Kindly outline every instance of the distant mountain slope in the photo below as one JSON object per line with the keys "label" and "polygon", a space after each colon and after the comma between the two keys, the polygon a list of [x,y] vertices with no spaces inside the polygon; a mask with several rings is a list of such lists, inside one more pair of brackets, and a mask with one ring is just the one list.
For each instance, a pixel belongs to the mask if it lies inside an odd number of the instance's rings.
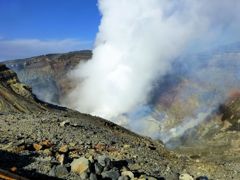
{"label": "distant mountain slope", "polygon": [[0,113],[11,112],[32,112],[41,110],[45,110],[48,108],[43,105],[44,104],[39,103],[36,101],[36,97],[32,94],[31,89],[31,88],[19,82],[17,75],[12,70],[8,69],[5,65],[1,64],[0,65]]}
{"label": "distant mountain slope", "polygon": [[86,50],[84,51],[79,51],[62,54],[51,54],[45,55],[24,59],[15,60],[3,62],[10,68],[16,72],[21,82],[23,82],[32,87],[33,91],[41,100],[46,101],[52,103],[59,104],[62,96],[71,88],[71,83],[67,76],[67,73],[78,65],[80,61],[84,61],[90,59],[92,55],[91,51]]}

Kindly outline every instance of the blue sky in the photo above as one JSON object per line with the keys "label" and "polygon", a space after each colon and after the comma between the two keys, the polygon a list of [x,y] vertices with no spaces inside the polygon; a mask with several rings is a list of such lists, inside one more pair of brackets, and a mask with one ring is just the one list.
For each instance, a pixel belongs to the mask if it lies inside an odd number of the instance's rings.
{"label": "blue sky", "polygon": [[92,48],[93,43],[97,32],[100,21],[100,15],[97,6],[97,0],[0,0],[0,60],[20,58],[49,53],[60,52],[64,52]]}

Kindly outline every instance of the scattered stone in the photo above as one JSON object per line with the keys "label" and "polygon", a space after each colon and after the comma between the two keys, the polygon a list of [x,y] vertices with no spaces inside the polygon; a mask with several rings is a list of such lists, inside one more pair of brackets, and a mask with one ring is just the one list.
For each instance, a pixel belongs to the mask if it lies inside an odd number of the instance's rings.
{"label": "scattered stone", "polygon": [[138,180],[147,180],[147,176],[145,175],[141,175]]}
{"label": "scattered stone", "polygon": [[42,145],[35,143],[34,142],[33,147],[36,151],[40,151],[42,149]]}
{"label": "scattered stone", "polygon": [[95,150],[100,152],[103,151],[106,147],[106,145],[102,143],[97,143],[99,144],[96,144],[94,148],[97,149]]}
{"label": "scattered stone", "polygon": [[45,147],[45,148],[49,148],[53,146],[53,145],[49,140],[45,140],[41,142],[41,145]]}
{"label": "scattered stone", "polygon": [[101,166],[97,161],[94,165],[95,170],[96,174],[100,175],[102,172],[104,168],[105,167]]}
{"label": "scattered stone", "polygon": [[76,143],[71,142],[71,143],[68,144],[72,147],[76,146]]}
{"label": "scattered stone", "polygon": [[56,157],[57,161],[62,165],[64,164],[65,157],[64,154],[57,154]]}
{"label": "scattered stone", "polygon": [[111,159],[104,155],[102,156],[98,156],[97,160],[100,165],[106,168],[107,166],[108,168],[111,164]]}
{"label": "scattered stone", "polygon": [[192,176],[188,174],[184,173],[186,174],[182,174],[179,176],[179,180],[194,180]]}
{"label": "scattered stone", "polygon": [[129,149],[131,146],[128,144],[124,144],[123,147],[125,149]]}
{"label": "scattered stone", "polygon": [[92,163],[94,163],[94,157],[90,155],[88,158],[88,160]]}
{"label": "scattered stone", "polygon": [[123,171],[121,174],[121,176],[126,176],[130,178],[131,179],[135,178],[134,177],[134,174],[130,171]]}
{"label": "scattered stone", "polygon": [[25,144],[25,140],[23,139],[19,140],[15,145],[17,146],[21,146]]}
{"label": "scattered stone", "polygon": [[69,173],[66,167],[62,165],[58,165],[57,167],[56,165],[56,176],[59,177],[63,177],[67,175]]}
{"label": "scattered stone", "polygon": [[17,167],[13,166],[15,167],[10,168],[10,171],[14,173],[18,172],[17,171]]}
{"label": "scattered stone", "polygon": [[68,171],[66,167],[62,165],[57,165],[59,166],[53,166],[49,173],[50,176],[54,176],[55,178],[55,176],[61,178],[62,178],[67,175],[68,175],[69,172]]}
{"label": "scattered stone", "polygon": [[55,177],[56,175],[56,166],[53,166],[49,173],[49,176]]}
{"label": "scattered stone", "polygon": [[62,127],[63,127],[70,124],[70,121],[67,120],[60,123],[61,128]]}
{"label": "scattered stone", "polygon": [[62,145],[59,150],[60,153],[67,153],[68,151],[68,146],[66,145]]}
{"label": "scattered stone", "polygon": [[81,157],[80,156],[77,151],[73,151],[69,152],[68,156],[69,154],[69,158],[70,157],[74,159]]}
{"label": "scattered stone", "polygon": [[115,180],[119,180],[118,179],[120,176],[119,172],[115,170],[111,170],[109,171],[105,171],[101,173],[102,177],[103,178]]}
{"label": "scattered stone", "polygon": [[93,173],[91,173],[89,179],[92,180],[97,180],[97,175]]}
{"label": "scattered stone", "polygon": [[49,149],[45,149],[44,151],[43,149],[43,154],[48,155],[46,156],[51,156],[52,154],[51,150]]}
{"label": "scattered stone", "polygon": [[73,172],[81,175],[82,174],[89,171],[89,160],[83,157],[82,157],[78,159],[74,159],[74,160],[71,164],[71,171]]}

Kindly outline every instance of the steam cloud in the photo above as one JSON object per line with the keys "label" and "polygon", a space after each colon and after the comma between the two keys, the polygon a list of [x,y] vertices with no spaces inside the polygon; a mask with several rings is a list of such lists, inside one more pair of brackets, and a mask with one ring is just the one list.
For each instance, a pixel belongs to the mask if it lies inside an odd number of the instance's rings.
{"label": "steam cloud", "polygon": [[148,106],[154,87],[155,82],[168,73],[175,70],[172,67],[172,63],[179,57],[192,52],[197,52],[212,48],[220,44],[229,43],[239,38],[238,30],[240,15],[239,16],[240,4],[240,0],[200,0],[110,0],[99,0],[99,8],[102,14],[102,19],[96,39],[92,60],[80,65],[70,74],[76,85],[75,89],[70,93],[67,99],[67,103],[72,107],[82,112],[88,113],[106,118],[120,124],[124,124],[136,130],[141,126],[145,134],[157,131],[155,122],[146,120],[130,119],[124,119],[122,116],[139,108]]}

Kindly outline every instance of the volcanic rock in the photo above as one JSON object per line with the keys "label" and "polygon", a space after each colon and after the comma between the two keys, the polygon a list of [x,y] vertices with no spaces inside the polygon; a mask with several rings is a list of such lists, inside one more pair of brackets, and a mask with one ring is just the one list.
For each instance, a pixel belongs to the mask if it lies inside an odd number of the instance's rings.
{"label": "volcanic rock", "polygon": [[105,171],[101,173],[102,177],[102,178],[107,179],[118,180],[118,179],[120,176],[119,172],[116,170],[108,170],[110,171]]}
{"label": "volcanic rock", "polygon": [[62,165],[56,165],[58,166],[53,166],[53,167],[49,173],[50,176],[56,176],[57,177],[62,178],[67,175],[68,175],[69,172],[68,171],[66,167]]}
{"label": "volcanic rock", "polygon": [[36,151],[38,151],[42,149],[42,145],[35,143],[34,142],[33,146]]}
{"label": "volcanic rock", "polygon": [[63,127],[66,125],[69,125],[71,123],[68,121],[64,121],[60,123],[60,126]]}
{"label": "volcanic rock", "polygon": [[67,153],[68,151],[68,146],[66,145],[62,145],[59,150],[60,153]]}
{"label": "volcanic rock", "polygon": [[97,161],[94,165],[95,170],[96,174],[100,175],[102,172],[104,168],[105,167],[101,166]]}
{"label": "volcanic rock", "polygon": [[135,178],[134,177],[134,174],[130,171],[124,171],[120,174],[123,176],[126,176],[130,178],[131,179]]}
{"label": "volcanic rock", "polygon": [[56,155],[56,159],[62,166],[64,164],[65,156],[64,154],[58,154]]}
{"label": "volcanic rock", "polygon": [[104,155],[103,156],[99,156],[97,159],[98,163],[102,166],[105,167],[109,167],[111,164],[111,160],[109,159],[110,158]]}
{"label": "volcanic rock", "polygon": [[89,170],[89,160],[83,157],[82,157],[78,159],[74,159],[72,163],[71,164],[71,171],[75,173],[78,173],[80,175],[84,173],[87,173]]}
{"label": "volcanic rock", "polygon": [[193,177],[188,174],[182,174],[179,176],[179,180],[194,180]]}
{"label": "volcanic rock", "polygon": [[97,180],[97,175],[93,173],[91,173],[89,179],[92,180]]}

